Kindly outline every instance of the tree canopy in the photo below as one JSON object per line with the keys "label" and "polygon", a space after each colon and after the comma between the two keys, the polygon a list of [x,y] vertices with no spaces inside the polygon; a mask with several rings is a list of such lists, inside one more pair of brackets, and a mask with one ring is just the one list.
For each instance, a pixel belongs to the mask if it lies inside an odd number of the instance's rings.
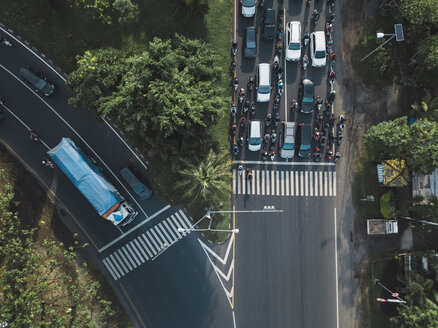
{"label": "tree canopy", "polygon": [[438,123],[424,119],[420,119],[410,126],[407,124],[407,117],[403,116],[391,121],[382,122],[370,128],[365,135],[365,145],[374,155],[377,160],[394,159],[405,159],[409,168],[417,172],[430,173],[438,166]]}

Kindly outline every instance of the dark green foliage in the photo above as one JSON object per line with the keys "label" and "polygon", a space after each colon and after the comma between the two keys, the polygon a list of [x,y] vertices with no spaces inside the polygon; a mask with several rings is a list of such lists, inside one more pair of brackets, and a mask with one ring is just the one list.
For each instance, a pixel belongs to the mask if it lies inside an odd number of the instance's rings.
{"label": "dark green foliage", "polygon": [[370,128],[365,135],[365,144],[367,148],[373,155],[376,160],[396,159],[399,160],[405,159],[407,164],[410,169],[417,172],[430,173],[438,166],[438,123],[424,119],[420,119],[410,126],[407,123],[407,117],[400,117],[394,120],[382,122]]}

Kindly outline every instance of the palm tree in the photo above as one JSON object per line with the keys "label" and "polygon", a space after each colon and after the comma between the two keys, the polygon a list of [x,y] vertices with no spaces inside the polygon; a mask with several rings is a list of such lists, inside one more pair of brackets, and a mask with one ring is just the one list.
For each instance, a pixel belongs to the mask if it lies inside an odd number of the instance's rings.
{"label": "palm tree", "polygon": [[196,202],[200,202],[206,205],[216,199],[225,195],[227,192],[231,192],[230,183],[231,175],[230,168],[233,162],[229,160],[227,151],[217,155],[211,149],[208,155],[198,166],[192,165],[179,172],[182,176],[182,180],[176,183],[175,188],[182,191],[182,197],[192,204]]}

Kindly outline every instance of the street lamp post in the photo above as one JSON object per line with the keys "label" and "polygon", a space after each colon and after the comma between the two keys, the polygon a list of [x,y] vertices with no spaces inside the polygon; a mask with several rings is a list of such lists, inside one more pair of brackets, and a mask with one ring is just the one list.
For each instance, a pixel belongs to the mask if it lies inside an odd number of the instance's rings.
{"label": "street lamp post", "polygon": [[362,62],[377,51],[379,49],[394,38],[396,38],[396,42],[404,41],[404,37],[403,28],[402,24],[394,24],[394,33],[392,34],[387,34],[380,32],[379,31],[376,35],[377,38],[383,38],[386,36],[390,36],[390,38],[388,39],[368,54],[359,61]]}
{"label": "street lamp post", "polygon": [[[240,229],[221,230],[223,229],[198,229],[194,228],[204,219],[207,218],[211,220],[211,214],[220,213],[280,213],[284,210],[276,210],[274,206],[264,206],[263,210],[249,210],[227,211],[216,211],[208,210],[206,214],[194,224],[190,227],[186,229],[179,227],[178,230],[180,232],[185,233],[193,231],[210,231],[227,232],[238,233]],[[171,243],[164,247],[151,259],[152,261],[165,252],[165,251],[182,238],[182,237],[176,239]]]}
{"label": "street lamp post", "polygon": [[394,299],[388,299],[380,298],[376,298],[377,301],[382,302],[401,303],[405,304],[407,302],[403,300],[403,299],[399,297],[399,294],[390,290],[381,283],[380,280],[376,279],[375,280],[375,284],[377,284],[390,293],[393,298],[394,296]]}

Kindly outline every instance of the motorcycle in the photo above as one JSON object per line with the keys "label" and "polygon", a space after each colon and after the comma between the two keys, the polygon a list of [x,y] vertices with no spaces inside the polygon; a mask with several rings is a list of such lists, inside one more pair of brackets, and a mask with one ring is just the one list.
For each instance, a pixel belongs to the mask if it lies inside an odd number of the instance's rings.
{"label": "motorcycle", "polygon": [[306,70],[309,63],[309,59],[307,55],[304,55],[303,58],[303,69]]}
{"label": "motorcycle", "polygon": [[47,159],[43,159],[42,162],[42,163],[45,167],[52,168],[53,170],[54,166],[54,165],[52,161]]}
{"label": "motorcycle", "polygon": [[323,101],[321,97],[317,97],[316,102],[318,111],[320,111],[320,110],[322,107]]}
{"label": "motorcycle", "polygon": [[340,145],[341,145],[343,138],[342,134],[341,136],[340,134],[337,139],[337,144]]}
{"label": "motorcycle", "polygon": [[38,135],[33,131],[29,131],[29,134],[30,140],[37,142],[41,141],[40,140]]}
{"label": "motorcycle", "polygon": [[281,95],[277,94],[274,99],[274,109],[278,109],[280,104],[280,96]]}
{"label": "motorcycle", "polygon": [[272,130],[271,137],[271,142],[274,143],[275,143],[277,139],[276,140],[277,136],[275,130]]}
{"label": "motorcycle", "polygon": [[314,26],[316,26],[320,17],[320,16],[319,12],[315,9],[312,15],[312,19]]}
{"label": "motorcycle", "polygon": [[314,155],[315,157],[315,162],[320,162],[322,154],[320,150],[317,150]]}
{"label": "motorcycle", "polygon": [[239,103],[241,103],[242,104],[244,99],[245,93],[245,91],[242,87],[239,92]]}
{"label": "motorcycle", "polygon": [[303,39],[304,46],[308,46],[306,45],[309,43],[310,37],[309,33],[305,33]]}
{"label": "motorcycle", "polygon": [[322,135],[320,138],[320,144],[322,148],[325,144],[326,142],[326,138],[325,135]]}
{"label": "motorcycle", "polygon": [[233,40],[232,43],[232,47],[231,49],[233,56],[236,56],[237,52],[237,40]]}
{"label": "motorcycle", "polygon": [[332,90],[327,97],[327,101],[331,106],[334,103],[336,92],[333,90]]}
{"label": "motorcycle", "polygon": [[267,129],[270,125],[271,123],[271,114],[268,114],[265,120],[265,125]]}
{"label": "motorcycle", "polygon": [[311,1],[312,0],[306,0],[306,7],[310,7]]}
{"label": "motorcycle", "polygon": [[233,82],[234,90],[237,91],[239,82],[237,77],[236,76],[233,80]]}
{"label": "motorcycle", "polygon": [[12,43],[10,41],[3,37],[0,37],[1,44],[6,45],[4,46],[12,47]]}
{"label": "motorcycle", "polygon": [[298,103],[294,98],[291,103],[291,111],[294,112],[298,110]]}
{"label": "motorcycle", "polygon": [[239,148],[237,144],[235,143],[233,146],[233,152],[235,156],[237,156],[239,152]]}
{"label": "motorcycle", "polygon": [[278,69],[280,60],[279,61],[279,56],[277,55],[275,55],[273,60],[273,64],[275,69]]}
{"label": "motorcycle", "polygon": [[332,86],[334,84],[336,76],[335,72],[332,70],[330,70],[328,77],[329,82]]}
{"label": "motorcycle", "polygon": [[332,23],[326,23],[325,29],[326,37],[328,40],[332,39],[332,27],[333,27]]}
{"label": "motorcycle", "polygon": [[232,76],[233,76],[236,70],[236,62],[234,61],[232,61],[230,67],[230,72]]}
{"label": "motorcycle", "polygon": [[341,156],[340,152],[336,152],[335,155],[333,162],[334,160],[334,164],[335,163],[339,160]]}
{"label": "motorcycle", "polygon": [[245,103],[243,107],[243,114],[246,115],[249,109],[249,104]]}
{"label": "motorcycle", "polygon": [[330,104],[327,104],[324,111],[324,115],[329,116],[331,114],[332,108]]}
{"label": "motorcycle", "polygon": [[243,147],[244,143],[244,138],[241,136],[238,141],[238,145],[241,147]]}
{"label": "motorcycle", "polygon": [[331,160],[333,154],[332,151],[329,146],[327,146],[326,151],[326,157],[328,161],[332,161]]}
{"label": "motorcycle", "polygon": [[281,67],[278,67],[277,72],[277,76],[279,80],[281,79],[283,75],[283,71]]}
{"label": "motorcycle", "polygon": [[256,107],[255,103],[252,103],[251,106],[251,110],[250,114],[252,118],[255,116],[256,111]]}
{"label": "motorcycle", "polygon": [[278,40],[281,40],[282,38],[283,33],[283,29],[282,25],[280,26],[279,27],[277,31],[277,36]]}
{"label": "motorcycle", "polygon": [[242,165],[239,165],[238,168],[239,176],[242,176],[244,169]]}
{"label": "motorcycle", "polygon": [[284,84],[282,80],[280,79],[278,82],[277,89],[278,87],[278,94],[281,96],[283,94],[284,90]]}
{"label": "motorcycle", "polygon": [[270,139],[270,135],[269,134],[265,134],[264,139],[264,143],[267,145]]}
{"label": "motorcycle", "polygon": [[249,78],[248,85],[249,90],[253,90],[254,84],[254,79],[252,76]]}
{"label": "motorcycle", "polygon": [[277,127],[278,127],[280,120],[280,114],[281,113],[277,112],[275,117],[274,126]]}
{"label": "motorcycle", "polygon": [[246,119],[245,117],[241,117],[239,121],[240,127],[243,128],[244,128],[246,123]]}

